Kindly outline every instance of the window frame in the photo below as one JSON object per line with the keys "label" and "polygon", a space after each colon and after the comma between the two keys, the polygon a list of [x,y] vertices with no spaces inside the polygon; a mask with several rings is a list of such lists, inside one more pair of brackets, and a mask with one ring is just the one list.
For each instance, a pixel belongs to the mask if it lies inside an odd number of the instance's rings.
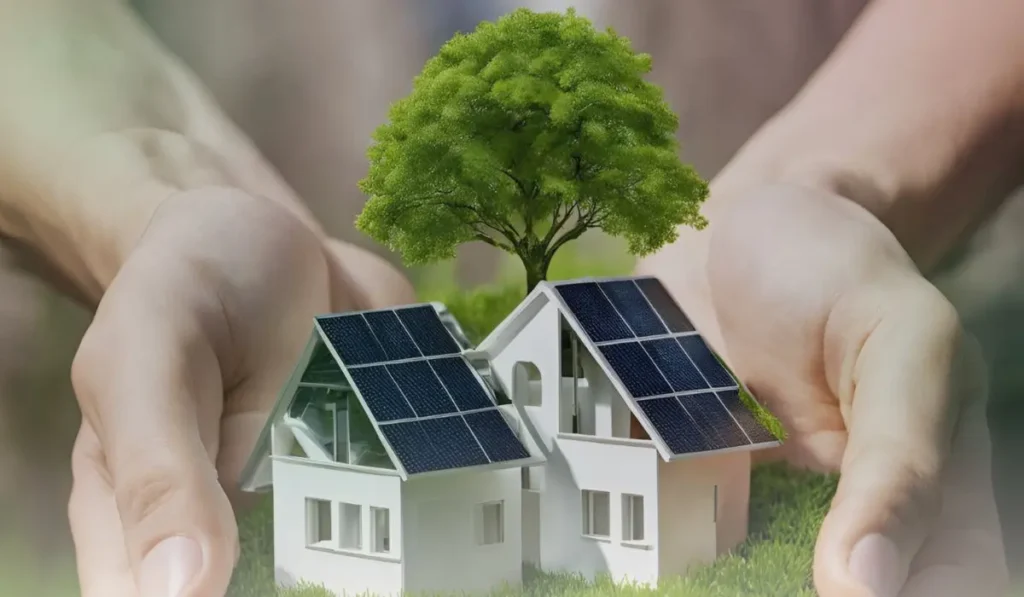
{"label": "window frame", "polygon": [[[644,496],[639,494],[632,494],[624,493],[622,496],[622,523],[621,532],[623,541],[629,543],[642,543],[646,541],[646,509]],[[639,521],[636,520],[638,503],[639,505]],[[637,528],[637,522],[639,522],[639,528]]]}
{"label": "window frame", "polygon": [[[335,542],[335,527],[333,519],[333,506],[330,500],[326,500],[319,498],[305,497],[306,547],[333,547]],[[329,535],[324,539],[322,535],[324,530],[323,517],[326,512],[327,524],[326,529]]]}
{"label": "window frame", "polygon": [[[339,518],[338,523],[339,530],[338,537],[338,545],[340,549],[350,551],[363,551],[363,521],[362,517],[363,507],[361,504],[356,504],[348,502],[338,502],[338,509]],[[347,544],[347,531],[355,526],[355,545]],[[353,520],[355,524],[350,525]],[[351,516],[354,512],[355,516]]]}
{"label": "window frame", "polygon": [[[370,533],[369,552],[375,554],[392,554],[391,535],[391,526],[390,509],[386,507],[374,506],[370,506]],[[378,517],[382,512],[384,517],[383,525],[380,524]],[[381,531],[383,528],[384,534],[383,541],[387,543],[381,543]]]}
{"label": "window frame", "polygon": [[[494,500],[478,504],[475,510],[476,514],[477,546],[485,546],[500,545],[505,543],[506,536],[505,527],[505,507],[504,500]],[[497,509],[497,514],[496,523],[497,527],[494,533],[496,538],[489,541],[488,524],[489,520],[493,520],[488,516],[489,509]]]}
{"label": "window frame", "polygon": [[[586,489],[582,489],[581,494],[582,516],[582,535],[589,538],[604,540],[609,540],[611,537],[611,493],[607,491]],[[595,522],[598,518],[596,498],[602,497],[606,500],[604,516],[603,516],[606,533],[597,533],[597,526]]]}

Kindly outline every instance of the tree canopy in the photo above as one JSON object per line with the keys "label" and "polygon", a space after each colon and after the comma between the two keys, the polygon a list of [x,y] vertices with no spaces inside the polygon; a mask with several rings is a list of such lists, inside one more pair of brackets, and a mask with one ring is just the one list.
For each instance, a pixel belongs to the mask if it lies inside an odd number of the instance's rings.
{"label": "tree canopy", "polygon": [[454,257],[457,245],[478,240],[519,256],[526,268],[528,288],[545,278],[551,259],[559,248],[593,227],[625,239],[631,253],[644,256],[675,239],[678,225],[705,226],[699,207],[707,195],[707,183],[678,158],[677,117],[664,100],[661,89],[644,78],[651,68],[651,56],[632,51],[628,40],[611,30],[600,32],[571,9],[566,13],[539,13],[521,9],[449,40],[415,80],[411,94],[391,106],[388,122],[377,129],[369,152],[370,170],[359,188],[370,197],[356,223],[360,230],[402,254],[407,263],[416,264]]}

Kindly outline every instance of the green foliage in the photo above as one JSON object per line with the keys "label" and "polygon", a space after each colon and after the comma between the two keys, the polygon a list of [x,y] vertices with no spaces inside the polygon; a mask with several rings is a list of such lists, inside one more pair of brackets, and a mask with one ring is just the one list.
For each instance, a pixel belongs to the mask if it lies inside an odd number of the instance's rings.
{"label": "green foliage", "polygon": [[698,208],[707,195],[707,185],[690,167],[680,163],[675,133],[679,123],[657,87],[643,79],[652,66],[650,56],[633,52],[627,39],[611,31],[599,32],[571,9],[567,14],[532,12],[522,8],[467,35],[457,34],[426,65],[415,81],[412,93],[392,106],[388,122],[377,130],[369,154],[371,170],[359,186],[370,198],[356,224],[362,231],[401,253],[408,264],[421,264],[454,257],[457,245],[477,239],[519,256],[527,270],[527,289],[545,277],[553,255],[565,244],[595,227],[626,240],[630,252],[642,256],[675,239],[677,225],[705,226]]}

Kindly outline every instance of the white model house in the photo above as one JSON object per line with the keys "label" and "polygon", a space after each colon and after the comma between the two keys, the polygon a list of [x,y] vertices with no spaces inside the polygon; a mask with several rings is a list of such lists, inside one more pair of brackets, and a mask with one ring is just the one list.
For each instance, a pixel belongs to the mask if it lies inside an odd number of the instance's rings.
{"label": "white model house", "polygon": [[740,401],[738,383],[718,361],[656,278],[643,277],[542,283],[478,347],[472,348],[440,304],[319,317],[306,351],[281,396],[243,476],[247,491],[274,490],[274,550],[277,581],[286,586],[302,580],[322,584],[339,595],[366,592],[387,595],[408,591],[482,592],[504,583],[520,584],[524,562],[546,570],[611,575],[618,580],[651,583],[709,561],[746,538],[751,451],[779,443]]}

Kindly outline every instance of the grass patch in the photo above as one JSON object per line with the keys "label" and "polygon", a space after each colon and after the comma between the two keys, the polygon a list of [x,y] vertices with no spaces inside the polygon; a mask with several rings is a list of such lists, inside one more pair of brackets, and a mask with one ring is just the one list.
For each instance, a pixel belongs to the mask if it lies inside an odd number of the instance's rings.
{"label": "grass patch", "polygon": [[[674,597],[810,597],[814,595],[811,577],[813,551],[816,535],[835,489],[836,478],[795,471],[781,464],[758,466],[752,473],[750,530],[748,540],[731,553],[683,578],[669,579],[656,588],[617,585],[606,579],[590,583],[579,576],[526,570],[522,589],[496,589],[493,597],[580,597],[668,595]],[[235,597],[334,597],[322,587],[309,584],[284,591],[275,589],[273,575],[272,498],[268,498],[239,524],[243,552],[228,596]],[[421,299],[444,302],[460,322],[472,342],[477,343],[515,308],[524,295],[524,283],[513,278],[499,284],[470,291],[452,290],[437,286],[422,290]],[[743,399],[778,437],[782,436],[781,427],[776,419],[747,394]],[[567,260],[552,275],[553,279],[573,277],[571,271],[588,271]],[[591,275],[615,275],[622,272],[613,270]]]}

